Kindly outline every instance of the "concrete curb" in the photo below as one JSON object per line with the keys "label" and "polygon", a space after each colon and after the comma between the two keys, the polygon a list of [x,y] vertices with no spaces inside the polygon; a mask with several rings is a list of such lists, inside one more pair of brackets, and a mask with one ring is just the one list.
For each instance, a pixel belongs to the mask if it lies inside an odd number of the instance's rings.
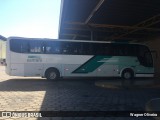
{"label": "concrete curb", "polygon": [[116,80],[118,81],[114,80],[113,81],[111,80],[102,80],[100,81],[96,81],[95,84],[96,86],[104,88],[115,89],[129,88],[133,89],[142,88],[160,88],[160,84],[156,84],[155,85],[154,80],[137,80],[132,84],[130,84],[130,81],[126,81],[128,80],[122,82],[122,80]]}

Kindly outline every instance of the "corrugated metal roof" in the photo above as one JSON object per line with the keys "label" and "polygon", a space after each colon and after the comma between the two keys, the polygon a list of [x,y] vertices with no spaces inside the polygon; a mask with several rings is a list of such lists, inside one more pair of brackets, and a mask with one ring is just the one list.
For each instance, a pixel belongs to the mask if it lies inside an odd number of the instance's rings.
{"label": "corrugated metal roof", "polygon": [[59,38],[62,39],[81,39],[88,40],[92,38],[94,39],[92,40],[103,40],[109,41],[113,40],[115,41],[122,40],[131,41],[135,40],[139,41],[144,40],[150,36],[155,36],[159,34],[160,32],[160,23],[159,25],[160,19],[160,1],[158,0],[62,0],[63,5],[62,6],[61,10],[62,10],[60,27],[59,30]]}
{"label": "corrugated metal roof", "polygon": [[0,35],[0,40],[6,41],[8,39],[4,37],[5,36]]}

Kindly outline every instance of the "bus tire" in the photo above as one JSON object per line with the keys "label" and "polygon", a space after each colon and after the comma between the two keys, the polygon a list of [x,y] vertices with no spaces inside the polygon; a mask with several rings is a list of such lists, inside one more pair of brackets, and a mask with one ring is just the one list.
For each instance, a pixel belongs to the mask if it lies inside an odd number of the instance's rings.
{"label": "bus tire", "polygon": [[52,69],[48,69],[45,73],[45,77],[46,75],[47,80],[52,80],[50,81],[58,80],[60,78],[60,74],[58,70],[54,68],[50,68]]}
{"label": "bus tire", "polygon": [[134,74],[133,70],[129,69],[125,69],[122,73],[122,78],[129,80],[133,79],[134,75]]}

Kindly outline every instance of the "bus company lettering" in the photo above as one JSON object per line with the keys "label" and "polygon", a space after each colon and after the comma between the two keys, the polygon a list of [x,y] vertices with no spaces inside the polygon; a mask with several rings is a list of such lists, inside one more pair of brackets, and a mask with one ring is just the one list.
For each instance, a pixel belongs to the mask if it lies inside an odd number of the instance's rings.
{"label": "bus company lettering", "polygon": [[42,62],[42,58],[39,56],[28,56],[27,61],[28,62]]}

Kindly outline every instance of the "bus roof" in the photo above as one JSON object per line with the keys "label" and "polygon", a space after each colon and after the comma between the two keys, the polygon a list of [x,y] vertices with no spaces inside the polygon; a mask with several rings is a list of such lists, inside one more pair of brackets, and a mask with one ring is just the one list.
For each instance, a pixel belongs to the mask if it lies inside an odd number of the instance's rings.
{"label": "bus roof", "polygon": [[49,41],[63,41],[76,42],[84,42],[97,43],[109,43],[122,44],[130,44],[143,45],[143,44],[134,43],[130,43],[126,42],[128,43],[122,42],[108,41],[100,41],[86,40],[76,40],[62,39],[58,39],[44,38],[34,38],[20,37],[8,37],[7,40],[15,39],[19,39],[32,40],[42,40],[46,41],[44,40]]}

